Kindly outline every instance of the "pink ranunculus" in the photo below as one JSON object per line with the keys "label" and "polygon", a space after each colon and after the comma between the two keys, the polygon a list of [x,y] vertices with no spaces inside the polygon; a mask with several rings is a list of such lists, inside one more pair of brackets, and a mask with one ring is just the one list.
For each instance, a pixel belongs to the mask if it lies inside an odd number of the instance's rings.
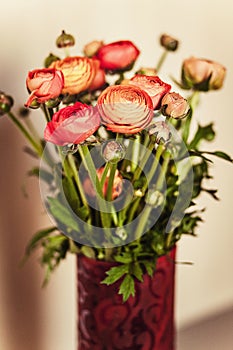
{"label": "pink ranunculus", "polygon": [[149,95],[143,90],[138,87],[130,85],[115,85],[107,88],[102,92],[98,99],[97,103],[102,122],[110,131],[128,134],[134,134],[144,129],[151,121],[153,117],[153,104]]}
{"label": "pink ranunculus", "polygon": [[163,96],[170,91],[171,87],[172,86],[164,82],[157,76],[149,76],[145,75],[137,74],[129,80],[128,84],[136,86],[146,91],[151,98],[153,102],[153,109],[159,109],[160,107],[160,103]]}
{"label": "pink ranunculus", "polygon": [[99,49],[95,57],[100,60],[101,64],[101,68],[111,72],[118,71],[125,71],[131,69],[138,56],[140,53],[139,49],[130,41],[117,41],[103,46]]}
{"label": "pink ranunculus", "polygon": [[63,72],[65,82],[64,83],[64,87],[61,93],[77,94],[84,91],[88,89],[92,82],[95,76],[97,70],[99,66],[99,63],[97,64],[96,60],[85,57],[74,56],[76,57],[66,57],[65,59],[56,61],[51,63],[50,67],[54,68]]}
{"label": "pink ranunculus", "polygon": [[57,97],[61,94],[64,84],[64,77],[62,72],[53,68],[45,68],[43,69],[37,69],[29,72],[27,77],[26,82],[27,87],[31,94],[30,94],[29,98],[25,104],[26,107],[30,106],[35,99],[39,103],[43,103],[49,100]]}
{"label": "pink ranunculus", "polygon": [[53,143],[57,145],[63,146],[71,143],[78,144],[84,141],[95,132],[98,128],[100,124],[100,119],[97,108],[86,105],[79,102],[76,102],[74,105],[63,108],[53,115],[52,121],[48,122],[44,132],[44,136],[45,140]]}

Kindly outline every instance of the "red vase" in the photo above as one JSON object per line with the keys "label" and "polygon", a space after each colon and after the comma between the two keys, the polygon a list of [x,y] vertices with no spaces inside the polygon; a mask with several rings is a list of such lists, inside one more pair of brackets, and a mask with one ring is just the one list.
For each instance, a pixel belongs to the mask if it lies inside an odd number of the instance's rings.
{"label": "red vase", "polygon": [[168,255],[160,257],[157,262],[156,270],[152,278],[147,275],[144,276],[143,282],[136,282],[136,293],[135,297],[130,297],[124,304],[122,301],[122,296],[118,294],[119,283],[108,286],[100,283],[106,276],[105,272],[110,268],[116,264],[91,259],[84,256],[78,256],[78,350],[174,350],[174,297],[175,247]]}

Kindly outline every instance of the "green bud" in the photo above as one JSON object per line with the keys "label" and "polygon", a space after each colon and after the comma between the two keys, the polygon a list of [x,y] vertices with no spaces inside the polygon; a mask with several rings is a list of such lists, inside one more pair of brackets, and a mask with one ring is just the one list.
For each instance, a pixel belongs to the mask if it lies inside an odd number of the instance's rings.
{"label": "green bud", "polygon": [[74,46],[75,45],[75,41],[74,37],[70,34],[65,33],[64,29],[61,34],[57,39],[56,41],[56,45],[58,48],[62,48]]}
{"label": "green bud", "polygon": [[48,57],[44,60],[44,67],[47,68],[54,62],[60,60],[60,59],[59,57],[54,55],[51,53],[50,53]]}
{"label": "green bud", "polygon": [[10,112],[11,108],[12,107],[14,102],[12,97],[8,95],[7,95],[3,92],[0,91],[0,116],[5,114],[9,112]]}

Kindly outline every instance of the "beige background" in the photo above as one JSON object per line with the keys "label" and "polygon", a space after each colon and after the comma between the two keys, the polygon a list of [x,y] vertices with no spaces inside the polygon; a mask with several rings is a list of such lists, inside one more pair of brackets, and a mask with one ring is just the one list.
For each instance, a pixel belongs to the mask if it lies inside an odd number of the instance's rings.
{"label": "beige background", "polygon": [[[135,42],[142,51],[138,65],[154,65],[162,50],[158,47],[158,38],[161,33],[166,32],[180,38],[181,44],[178,52],[169,56],[163,71],[163,76],[172,74],[179,78],[181,61],[191,55],[213,59],[222,63],[229,69],[224,89],[204,95],[196,119],[204,124],[213,120],[216,124],[217,138],[213,145],[205,147],[213,150],[220,149],[233,153],[232,138],[233,44],[232,40],[233,4],[231,0],[212,2],[205,0],[188,1],[116,0],[69,0],[65,1],[23,0],[9,0],[1,3],[0,40],[1,63],[0,70],[0,89],[16,97],[16,107],[23,104],[27,96],[25,85],[25,78],[28,70],[41,67],[44,58],[51,51],[59,53],[54,44],[55,39],[63,28],[76,37],[77,44],[72,53],[78,54],[85,43],[94,39],[102,39],[108,42],[121,39],[129,39]],[[43,276],[43,272],[37,263],[38,255],[33,256],[23,269],[19,269],[19,262],[23,255],[25,246],[28,240],[35,231],[50,224],[41,204],[37,180],[27,178],[26,173],[35,162],[22,152],[24,141],[10,121],[4,116],[0,121],[0,149],[1,155],[0,200],[0,227],[1,233],[0,258],[0,349],[9,350],[74,350],[76,333],[76,292],[75,259],[72,255],[61,266],[54,275],[49,286],[44,291],[40,288]],[[232,166],[218,159],[212,169],[215,180],[210,185],[219,189],[220,202],[216,202],[206,195],[200,200],[200,207],[206,207],[205,220],[198,231],[199,238],[185,238],[180,242],[178,250],[178,261],[194,261],[194,266],[178,265],[176,285],[176,316],[178,328],[209,315],[232,308],[233,304],[233,284],[231,271],[233,262],[232,205]],[[42,131],[43,125],[39,115],[35,113],[35,122]],[[30,198],[25,199],[22,194],[21,186],[25,184]]]}

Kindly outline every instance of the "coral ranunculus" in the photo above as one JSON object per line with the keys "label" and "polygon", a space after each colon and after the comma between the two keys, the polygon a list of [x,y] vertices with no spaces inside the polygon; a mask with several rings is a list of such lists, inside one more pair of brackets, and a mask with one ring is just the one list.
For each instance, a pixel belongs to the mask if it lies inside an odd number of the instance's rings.
{"label": "coral ranunculus", "polygon": [[49,100],[57,97],[61,94],[64,84],[64,77],[62,72],[53,68],[49,69],[48,67],[43,69],[37,69],[29,72],[26,80],[26,84],[28,89],[31,93],[28,99],[24,106],[28,108],[35,99],[38,103],[43,103]]}
{"label": "coral ranunculus", "polygon": [[[116,199],[121,193],[122,191],[123,179],[118,169],[117,169],[115,173],[112,188],[112,200]],[[85,193],[90,197],[95,197],[96,193],[89,177],[88,177],[84,179],[83,186]],[[103,191],[103,195],[106,196],[108,187],[110,172],[108,172],[108,173],[105,180],[102,191]],[[95,170],[99,179],[100,181],[104,171],[104,167],[102,167]]]}
{"label": "coral ranunculus", "polygon": [[114,86],[111,86],[104,90],[99,97],[97,102],[103,124],[111,131],[128,134],[133,134],[138,132],[145,128],[151,122],[153,115],[153,104],[149,95],[143,90],[135,86],[125,85],[118,85]]}
{"label": "coral ranunculus", "polygon": [[61,70],[64,76],[65,82],[64,87],[61,93],[77,94],[88,89],[92,82],[94,78],[99,65],[98,61],[85,57],[81,57],[78,56],[74,57],[66,57],[65,59],[56,61],[49,66],[58,70]]}
{"label": "coral ranunculus", "polygon": [[183,61],[182,70],[182,80],[185,86],[189,88],[193,88],[200,91],[204,91],[220,89],[222,87],[225,77],[226,72],[226,68],[222,65],[216,62],[210,60],[191,57]]}
{"label": "coral ranunculus", "polygon": [[118,41],[102,46],[97,52],[96,57],[100,60],[101,64],[101,68],[106,70],[113,71],[125,71],[131,69],[138,56],[140,53],[139,49],[130,41]]}
{"label": "coral ranunculus", "polygon": [[102,88],[103,89],[105,87],[106,83],[105,71],[103,69],[99,68],[98,68],[94,78],[91,84],[88,89],[88,91],[95,91]]}
{"label": "coral ranunculus", "polygon": [[57,145],[63,146],[71,143],[78,144],[84,141],[96,131],[100,125],[100,118],[97,109],[81,103],[77,101],[74,105],[68,106],[59,110],[58,112],[54,114],[52,120],[48,122],[44,132],[44,136],[45,140],[53,143]]}
{"label": "coral ranunculus", "polygon": [[153,102],[153,109],[159,109],[160,107],[160,103],[163,96],[170,91],[171,87],[172,86],[168,84],[163,82],[158,76],[150,76],[137,74],[127,82],[131,85],[137,86],[142,89],[146,91],[151,98]]}

